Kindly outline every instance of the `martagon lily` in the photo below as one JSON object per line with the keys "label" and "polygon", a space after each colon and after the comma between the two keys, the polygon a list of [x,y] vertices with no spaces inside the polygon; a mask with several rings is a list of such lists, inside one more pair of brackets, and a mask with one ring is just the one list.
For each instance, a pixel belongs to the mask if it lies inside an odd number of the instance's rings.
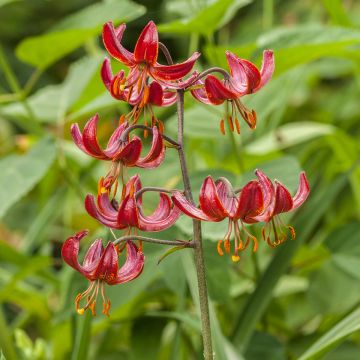
{"label": "martagon lily", "polygon": [[[220,80],[213,75],[208,75],[205,79],[205,81],[199,80],[196,85],[196,89],[192,90],[192,95],[199,101],[206,104],[219,105],[227,100],[231,105],[231,111],[227,107],[226,117],[233,132],[236,126],[236,132],[240,133],[240,125],[237,116],[238,111],[251,129],[255,129],[257,119],[255,111],[247,109],[240,99],[242,96],[254,93],[261,89],[271,78],[274,71],[274,56],[272,50],[265,50],[263,54],[263,59],[262,66],[260,71],[254,64],[247,60],[238,57],[230,51],[225,52],[230,71],[230,77]],[[220,130],[225,134],[223,118],[220,123]]]}
{"label": "martagon lily", "polygon": [[106,23],[103,28],[103,41],[106,48],[110,55],[119,61],[130,69],[129,75],[125,78],[118,82],[119,90],[121,92],[128,88],[130,93],[129,97],[131,98],[131,93],[135,89],[140,99],[148,87],[148,77],[153,79],[163,86],[172,89],[179,89],[184,87],[192,81],[193,77],[184,81],[180,80],[191,71],[196,61],[200,55],[197,51],[188,59],[182,63],[170,65],[162,65],[157,62],[159,47],[159,42],[157,29],[154,22],[150,21],[141,32],[134,49],[133,53],[124,48],[121,42],[126,25],[122,24],[115,28],[112,22]]}
{"label": "martagon lily", "polygon": [[77,123],[72,124],[71,129],[71,135],[76,145],[85,153],[95,158],[103,160],[112,161],[111,169],[102,182],[108,187],[121,175],[123,167],[129,167],[152,168],[158,167],[164,159],[165,155],[165,147],[162,136],[155,125],[152,129],[152,144],[150,149],[146,156],[141,157],[142,145],[141,139],[135,135],[130,139],[128,135],[125,140],[121,138],[123,134],[129,126],[128,122],[124,122],[117,127],[111,136],[105,149],[100,148],[97,136],[97,126],[99,119],[98,113],[89,119],[85,125],[82,133]]}
{"label": "martagon lily", "polygon": [[218,241],[217,248],[219,254],[223,255],[222,245],[226,253],[230,253],[230,237],[234,228],[234,251],[231,259],[235,262],[240,259],[239,252],[245,250],[252,239],[254,243],[254,251],[257,251],[257,240],[246,228],[243,224],[256,222],[254,218],[263,212],[264,208],[268,206],[271,197],[267,195],[271,192],[272,186],[271,182],[260,174],[258,174],[258,181],[251,181],[242,188],[240,193],[236,193],[228,180],[224,178],[220,178],[215,183],[210,175],[205,179],[202,185],[199,196],[199,208],[195,207],[190,201],[188,201],[183,193],[179,191],[174,192],[172,198],[175,205],[185,214],[195,219],[206,221],[218,222],[228,218],[228,229],[223,239]]}
{"label": "martagon lily", "polygon": [[[114,285],[128,282],[134,279],[140,275],[143,269],[144,263],[144,255],[133,242],[129,241],[125,244],[126,251],[121,250],[110,241],[104,249],[101,239],[95,240],[89,248],[84,258],[83,264],[81,266],[78,260],[80,240],[88,234],[88,230],[84,230],[67,239],[62,246],[62,256],[65,262],[80,273],[90,281],[90,285],[84,292],[77,295],[75,301],[75,306],[78,313],[83,314],[85,310],[90,309],[93,315],[96,315],[95,307],[98,295],[101,294],[103,305],[103,314],[109,316],[109,312],[111,305],[110,300],[106,297],[105,288],[105,284]],[[119,265],[119,255],[124,255],[125,260],[122,266]],[[85,299],[85,305],[81,307],[80,302]]]}
{"label": "martagon lily", "polygon": [[167,194],[160,192],[160,200],[158,206],[151,215],[144,215],[142,208],[142,195],[137,196],[137,194],[142,188],[141,182],[139,176],[135,174],[127,183],[122,195],[120,203],[117,203],[114,199],[111,201],[108,189],[104,188],[100,188],[96,200],[93,195],[88,194],[85,200],[85,207],[90,216],[96,219],[105,226],[115,229],[126,229],[129,235],[132,229],[138,229],[144,231],[155,232],[165,230],[174,224],[181,214],[180,210],[172,204],[171,200]]}

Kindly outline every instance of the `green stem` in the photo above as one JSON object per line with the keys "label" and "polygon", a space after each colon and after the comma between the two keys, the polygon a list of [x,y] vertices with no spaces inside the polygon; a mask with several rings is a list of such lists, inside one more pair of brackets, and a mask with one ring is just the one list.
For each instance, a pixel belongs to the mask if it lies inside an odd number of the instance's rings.
{"label": "green stem", "polygon": [[14,347],[13,348],[14,341],[13,341],[3,313],[2,304],[0,304],[0,335],[1,333],[0,340],[0,349],[3,353],[6,359],[9,360],[16,360],[17,358],[16,351]]}
{"label": "green stem", "polygon": [[71,360],[86,360],[88,356],[88,352],[90,340],[91,329],[91,325],[92,317],[90,312],[85,312],[84,316],[76,316],[75,323],[76,321],[75,332],[75,338],[73,346],[73,351],[71,355]]}
{"label": "green stem", "polygon": [[8,63],[1,45],[0,46],[0,66],[3,70],[7,81],[12,91],[17,94],[18,97],[29,117],[23,127],[27,130],[29,130],[34,133],[40,135],[44,134],[44,131],[37,121],[35,116],[30,106],[27,101],[15,75]]}
{"label": "green stem", "polygon": [[[210,317],[205,269],[205,265],[202,241],[201,222],[197,220],[193,220],[193,240],[195,244],[194,250],[196,271],[197,275],[199,296],[201,320],[202,324],[202,333],[204,352],[204,360],[213,360],[212,340],[211,336]],[[180,146],[178,150],[180,163],[184,186],[184,192],[187,199],[194,204],[191,188],[190,179],[188,173],[184,151],[184,91],[179,89],[178,94],[177,108],[178,122],[178,137],[177,141]]]}

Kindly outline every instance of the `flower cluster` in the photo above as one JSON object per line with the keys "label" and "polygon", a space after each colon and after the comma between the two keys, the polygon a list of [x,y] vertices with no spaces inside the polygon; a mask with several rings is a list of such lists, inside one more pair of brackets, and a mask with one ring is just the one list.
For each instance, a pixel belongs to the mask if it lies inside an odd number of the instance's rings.
{"label": "flower cluster", "polygon": [[[298,190],[294,196],[278,181],[272,181],[260,170],[255,171],[256,178],[240,189],[235,190],[226,178],[214,179],[208,175],[201,188],[197,207],[192,200],[191,191],[186,184],[182,132],[177,141],[166,136],[164,125],[155,115],[152,106],[165,107],[180,101],[184,92],[189,91],[195,99],[205,104],[218,105],[226,102],[226,116],[231,130],[240,133],[240,126],[237,113],[241,115],[252,130],[256,128],[256,114],[254,110],[247,109],[241,101],[241,97],[258,91],[269,81],[274,70],[274,59],[272,51],[265,49],[261,70],[247,60],[241,58],[230,52],[225,52],[231,74],[220,68],[209,69],[200,74],[192,69],[200,54],[196,52],[182,63],[174,64],[166,47],[159,42],[155,24],[151,20],[142,31],[132,53],[123,47],[122,39],[126,26],[122,24],[116,28],[111,22],[105,24],[103,30],[103,42],[109,54],[128,68],[128,73],[123,70],[113,75],[110,58],[105,58],[101,70],[101,78],[106,88],[115,99],[128,103],[132,108],[129,113],[121,115],[118,125],[111,135],[105,148],[100,146],[97,134],[99,118],[97,114],[87,121],[82,131],[77,123],[71,126],[71,135],[78,148],[91,157],[111,163],[109,170],[98,182],[98,191],[96,195],[88,194],[85,199],[85,208],[88,214],[110,230],[115,237],[114,242],[109,241],[104,249],[101,239],[95,240],[89,248],[81,266],[78,260],[80,240],[89,232],[84,230],[67,239],[62,247],[62,255],[65,262],[91,281],[89,287],[75,298],[76,311],[81,314],[88,308],[95,315],[96,300],[100,293],[103,303],[103,313],[109,316],[110,302],[105,295],[105,284],[114,285],[131,281],[141,274],[144,264],[142,240],[151,239],[138,235],[138,231],[157,232],[171,227],[182,214],[200,221],[219,222],[228,218],[228,229],[223,239],[218,241],[217,250],[220,255],[231,253],[234,263],[240,259],[239,253],[252,244],[255,252],[258,247],[258,240],[250,231],[248,225],[263,222],[262,237],[272,248],[285,241],[289,233],[291,238],[295,239],[295,231],[292,226],[283,223],[279,215],[297,208],[308,198],[309,188],[305,173],[301,172]],[[176,149],[179,153],[185,191],[156,188],[143,188],[138,174],[127,179],[127,167],[156,168],[161,165],[165,157],[167,147]],[[158,191],[160,202],[151,215],[145,215],[142,208],[144,191]],[[132,133],[135,129],[143,129],[144,138],[151,133],[151,144],[146,154],[142,154],[144,140]],[[157,62],[160,49],[164,54],[169,64],[163,66]],[[114,230],[124,230],[124,237],[116,238]],[[186,242],[178,241],[184,247],[193,247],[193,241]],[[169,245],[177,241],[150,240]],[[216,72],[223,74],[222,80],[212,74]],[[136,124],[142,115],[145,125]],[[220,129],[224,133],[224,118],[220,123]],[[124,258],[124,263],[119,266],[119,256]],[[120,182],[121,191],[117,191]],[[232,237],[234,245],[231,251]]]}

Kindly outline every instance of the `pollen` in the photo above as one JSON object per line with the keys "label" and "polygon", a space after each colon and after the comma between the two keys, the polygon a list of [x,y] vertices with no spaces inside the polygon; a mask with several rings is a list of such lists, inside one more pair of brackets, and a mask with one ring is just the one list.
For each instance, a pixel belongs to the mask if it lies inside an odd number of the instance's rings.
{"label": "pollen", "polygon": [[233,262],[238,262],[240,260],[240,256],[236,255],[232,255],[231,259],[232,259]]}

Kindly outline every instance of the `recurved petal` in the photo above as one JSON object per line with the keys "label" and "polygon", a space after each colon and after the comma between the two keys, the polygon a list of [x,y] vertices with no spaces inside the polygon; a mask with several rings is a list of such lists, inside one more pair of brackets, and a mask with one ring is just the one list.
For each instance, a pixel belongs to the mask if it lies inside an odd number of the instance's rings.
{"label": "recurved petal", "polygon": [[101,77],[104,84],[106,88],[110,91],[111,87],[111,83],[113,78],[113,75],[110,63],[110,59],[106,57],[103,62],[101,69]]}
{"label": "recurved petal", "polygon": [[299,184],[298,189],[294,197],[293,198],[293,209],[297,208],[303,204],[307,198],[310,192],[310,188],[309,185],[305,172],[301,172],[300,175],[299,180]]}
{"label": "recurved petal", "polygon": [[174,91],[165,91],[164,93],[162,107],[165,107],[173,105],[177,100],[177,93]]}
{"label": "recurved petal", "polygon": [[238,95],[237,93],[233,91],[228,87],[221,81],[219,79],[212,75],[208,75],[205,80],[205,89],[207,96],[209,100],[212,104],[217,105],[221,104],[226,100],[231,99],[235,99],[239,96]]}
{"label": "recurved petal", "polygon": [[87,229],[83,231],[79,232],[73,236],[68,238],[64,243],[61,251],[63,260],[70,266],[72,267],[86,277],[88,276],[88,274],[86,270],[79,264],[78,260],[79,246],[80,240],[88,234],[88,233]]}
{"label": "recurved petal", "polygon": [[108,52],[112,56],[127,66],[134,66],[134,55],[123,47],[121,44],[122,35],[127,25],[121,24],[116,30],[112,22],[109,22],[104,25],[102,34],[104,45]]}
{"label": "recurved petal", "polygon": [[247,93],[252,93],[259,84],[261,80],[261,76],[259,71],[257,67],[252,63],[246,59],[242,59],[238,57],[234,54],[227,50],[226,55],[232,77],[232,85],[239,91],[239,95],[243,95]]}
{"label": "recurved petal", "polygon": [[264,207],[268,207],[270,204],[274,202],[274,197],[275,193],[274,191],[274,187],[270,179],[260,170],[256,169],[255,174],[258,178],[260,186],[261,186],[263,193],[264,203]]}
{"label": "recurved petal", "polygon": [[98,114],[97,114],[88,120],[84,127],[83,131],[83,135],[82,137],[84,146],[90,154],[94,157],[105,160],[108,160],[107,156],[104,154],[98,143],[97,136],[97,125],[99,118]]}
{"label": "recurved petal", "polygon": [[109,242],[106,247],[105,250],[100,259],[97,267],[92,275],[93,280],[99,279],[105,281],[106,283],[110,283],[116,279],[118,271],[118,255],[115,247],[113,243]]}
{"label": "recurved petal", "polygon": [[139,37],[135,46],[134,53],[134,57],[137,63],[145,62],[152,65],[156,64],[156,62],[158,55],[158,34],[156,26],[153,21],[149,21],[148,23],[142,31]]}
{"label": "recurved petal", "polygon": [[87,252],[84,258],[83,264],[83,268],[88,270],[89,271],[90,271],[96,267],[100,258],[102,255],[104,250],[102,245],[102,241],[101,239],[97,239],[92,243]]}
{"label": "recurved petal", "polygon": [[[151,215],[147,216],[148,221],[158,221],[163,219],[169,216],[170,213],[172,208],[172,203],[170,199],[166,194],[162,193],[160,193],[160,200],[158,206],[155,210]],[[143,215],[142,209],[140,208],[139,207],[139,212]]]}
{"label": "recurved petal", "polygon": [[104,225],[111,228],[118,229],[122,229],[126,227],[118,223],[116,217],[114,218],[108,214],[105,214],[100,211],[99,210],[96,205],[95,200],[93,195],[89,194],[88,194],[85,199],[85,208],[89,215],[96,219],[97,220]]}
{"label": "recurved petal", "polygon": [[258,181],[253,180],[246,184],[241,190],[238,204],[238,208],[235,217],[241,219],[246,222],[251,221],[250,219],[258,215],[263,211],[264,207],[264,201],[262,189]]}
{"label": "recurved petal", "polygon": [[134,194],[135,193],[128,195],[123,199],[119,205],[117,220],[118,223],[125,227],[134,227],[139,228],[139,216],[137,207],[137,203]]}
{"label": "recurved petal", "polygon": [[132,241],[128,241],[126,245],[126,260],[124,264],[120,268],[115,279],[109,284],[111,285],[123,283],[130,281],[134,279],[140,275],[143,269],[144,265],[144,259],[145,259],[144,255]]}
{"label": "recurved petal", "polygon": [[212,104],[209,99],[207,93],[205,89],[205,85],[203,81],[202,80],[198,80],[193,86],[195,87],[195,89],[191,91],[192,96],[197,100],[205,104]]}
{"label": "recurved petal", "polygon": [[261,69],[260,73],[261,75],[261,80],[257,87],[253,88],[253,92],[255,92],[262,88],[271,78],[273,74],[275,67],[274,59],[274,55],[272,50],[265,50],[263,53],[263,60]]}
{"label": "recurved petal", "polygon": [[178,80],[182,78],[188,74],[192,69],[196,61],[200,57],[200,53],[196,52],[184,62],[176,64],[170,65],[162,65],[158,64],[154,65],[151,71],[152,76],[157,80],[170,81]]}
{"label": "recurved petal", "polygon": [[174,206],[166,217],[162,216],[161,217],[159,216],[156,220],[153,215],[149,217],[142,215],[139,211],[139,224],[138,228],[143,231],[155,232],[164,230],[170,227],[174,224],[181,214],[181,210]]}
{"label": "recurved petal", "polygon": [[217,193],[222,204],[229,214],[229,217],[233,217],[236,213],[238,200],[235,195],[232,187],[230,183],[227,179],[223,178],[219,178],[216,182]]}
{"label": "recurved petal", "polygon": [[162,87],[158,82],[154,81],[150,84],[149,90],[149,94],[148,103],[153,104],[151,105],[162,106],[163,104],[163,99],[164,93]]}
{"label": "recurved petal", "polygon": [[285,212],[287,212],[293,209],[293,201],[292,197],[290,193],[287,189],[286,187],[276,180],[275,181],[275,203],[272,216]]}
{"label": "recurved petal", "polygon": [[228,209],[225,209],[223,204],[218,195],[216,185],[210,175],[204,181],[200,190],[199,200],[199,204],[201,209],[209,218],[216,219],[217,221],[221,221],[226,217],[230,216]]}
{"label": "recurved petal", "polygon": [[131,167],[131,166],[135,166],[137,161],[138,161],[141,153],[142,145],[140,138],[136,136],[134,136],[132,140],[120,149],[120,151],[114,155],[113,160],[120,161],[126,166]]}
{"label": "recurved petal", "polygon": [[111,158],[115,157],[114,156],[125,143],[125,141],[121,141],[121,136],[124,131],[128,126],[128,122],[124,122],[124,123],[118,126],[111,136],[108,142],[106,149],[103,150],[106,155],[107,156]]}
{"label": "recurved petal", "polygon": [[175,205],[181,210],[181,212],[190,217],[198,220],[209,221],[219,221],[212,218],[211,218],[200,209],[191,204],[186,198],[183,193],[179,191],[175,191],[172,196],[172,200]]}
{"label": "recurved petal", "polygon": [[88,154],[88,155],[92,155],[92,154],[88,152],[83,143],[83,137],[79,127],[77,123],[73,123],[71,126],[71,135],[75,144],[84,152]]}
{"label": "recurved petal", "polygon": [[152,141],[152,145],[148,153],[145,157],[141,158],[137,161],[136,166],[144,168],[152,168],[156,167],[160,165],[164,159],[165,155],[165,147],[164,145],[162,136],[156,126],[154,126],[152,135],[153,136]]}

